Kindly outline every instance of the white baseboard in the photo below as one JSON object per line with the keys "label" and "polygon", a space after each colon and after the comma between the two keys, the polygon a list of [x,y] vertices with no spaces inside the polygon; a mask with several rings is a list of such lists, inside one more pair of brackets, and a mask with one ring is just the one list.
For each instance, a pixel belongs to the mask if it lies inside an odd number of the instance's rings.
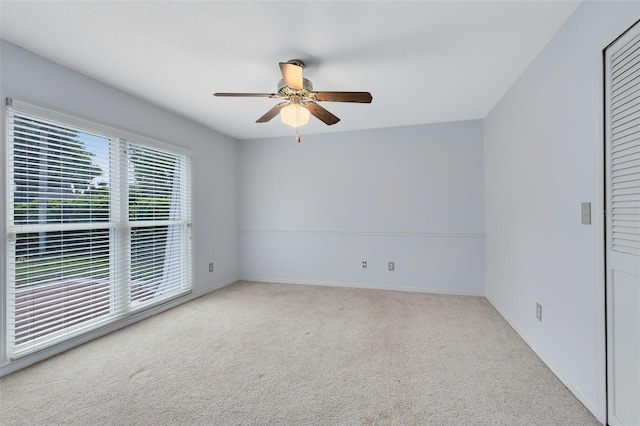
{"label": "white baseboard", "polygon": [[507,322],[520,336],[541,360],[552,372],[567,388],[601,423],[603,421],[598,418],[598,407],[596,403],[587,398],[581,390],[565,376],[562,373],[548,358],[545,354],[532,340],[526,333],[515,324],[513,320],[500,309],[489,297],[485,296],[489,302]]}
{"label": "white baseboard", "polygon": [[193,299],[204,296],[205,295],[223,288],[227,286],[235,283],[241,280],[239,279],[234,279],[217,284],[203,292],[200,292],[194,295]]}
{"label": "white baseboard", "polygon": [[431,288],[399,287],[394,286],[376,285],[357,283],[334,282],[322,281],[315,281],[297,280],[256,277],[246,277],[244,278],[240,278],[239,281],[245,281],[269,283],[295,284],[334,287],[357,288],[396,291],[442,294],[484,297],[484,294],[473,292],[462,291],[445,289]]}

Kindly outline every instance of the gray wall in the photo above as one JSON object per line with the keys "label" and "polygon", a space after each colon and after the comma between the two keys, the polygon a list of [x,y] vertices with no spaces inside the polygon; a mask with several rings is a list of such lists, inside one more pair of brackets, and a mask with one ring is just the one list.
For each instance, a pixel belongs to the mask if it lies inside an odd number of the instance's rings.
{"label": "gray wall", "polygon": [[[482,295],[484,286],[483,146],[482,120],[304,136],[298,145],[293,137],[239,141],[240,179],[240,240],[241,275],[244,279]],[[394,273],[387,270],[387,261],[394,261],[396,266]],[[362,260],[368,262],[367,270],[361,267]]]}
{"label": "gray wall", "polygon": [[[606,414],[605,379],[603,247],[602,90],[602,49],[640,17],[639,2],[588,2],[583,3],[485,119],[485,135],[486,296],[578,398],[603,422]],[[580,202],[592,202],[594,206],[594,225],[580,225]],[[543,322],[538,322],[535,316],[536,301],[543,305]]]}
{"label": "gray wall", "polygon": [[[4,97],[12,97],[73,114],[128,131],[192,150],[194,159],[193,166],[193,187],[194,207],[193,212],[194,258],[194,297],[198,296],[237,280],[239,266],[237,244],[237,158],[235,141],[217,132],[175,115],[69,69],[54,63],[3,40],[1,46],[1,95],[4,106]],[[5,227],[4,210],[6,179],[4,155],[6,151],[6,141],[3,136],[2,171],[0,178],[0,196],[3,201],[1,227]],[[208,264],[212,260],[215,265],[215,273],[208,273]],[[3,266],[2,283],[6,280]],[[4,135],[4,119],[2,119],[2,135]],[[3,243],[0,250],[6,250]]]}

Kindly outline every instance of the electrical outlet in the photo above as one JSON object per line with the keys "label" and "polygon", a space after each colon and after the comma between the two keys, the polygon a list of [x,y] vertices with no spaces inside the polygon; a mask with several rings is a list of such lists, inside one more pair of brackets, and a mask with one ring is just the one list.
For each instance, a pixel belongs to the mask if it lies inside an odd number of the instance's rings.
{"label": "electrical outlet", "polygon": [[211,274],[214,270],[214,268],[213,263],[209,263],[209,271]]}
{"label": "electrical outlet", "polygon": [[388,261],[388,270],[390,271],[394,271],[395,269],[395,263],[394,261],[390,261],[389,263]]}
{"label": "electrical outlet", "polygon": [[538,303],[536,303],[536,317],[541,323],[542,319],[542,305]]}
{"label": "electrical outlet", "polygon": [[362,261],[362,268],[367,268],[367,261]]}

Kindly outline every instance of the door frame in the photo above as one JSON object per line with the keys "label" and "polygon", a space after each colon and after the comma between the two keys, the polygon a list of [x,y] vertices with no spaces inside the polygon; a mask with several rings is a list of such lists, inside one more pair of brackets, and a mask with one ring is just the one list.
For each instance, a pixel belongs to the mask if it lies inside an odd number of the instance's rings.
{"label": "door frame", "polygon": [[633,16],[615,26],[611,31],[599,44],[594,47],[593,59],[594,75],[594,110],[595,136],[596,146],[594,152],[594,174],[595,178],[594,187],[593,219],[595,248],[596,306],[596,339],[597,345],[596,360],[598,367],[596,374],[597,396],[597,419],[604,424],[608,424],[608,378],[607,311],[607,294],[606,231],[606,170],[605,163],[606,159],[605,92],[605,49],[619,38],[637,22],[640,15],[640,4],[637,16]]}

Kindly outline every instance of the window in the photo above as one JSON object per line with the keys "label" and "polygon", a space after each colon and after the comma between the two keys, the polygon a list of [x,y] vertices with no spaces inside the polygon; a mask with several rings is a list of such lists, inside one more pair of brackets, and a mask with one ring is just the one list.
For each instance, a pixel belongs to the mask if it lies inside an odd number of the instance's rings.
{"label": "window", "polygon": [[188,153],[180,149],[32,105],[13,100],[7,110],[7,163],[9,189],[7,193],[7,345],[9,358],[17,358],[127,317],[137,312],[190,292],[192,287],[191,230],[191,167]]}

